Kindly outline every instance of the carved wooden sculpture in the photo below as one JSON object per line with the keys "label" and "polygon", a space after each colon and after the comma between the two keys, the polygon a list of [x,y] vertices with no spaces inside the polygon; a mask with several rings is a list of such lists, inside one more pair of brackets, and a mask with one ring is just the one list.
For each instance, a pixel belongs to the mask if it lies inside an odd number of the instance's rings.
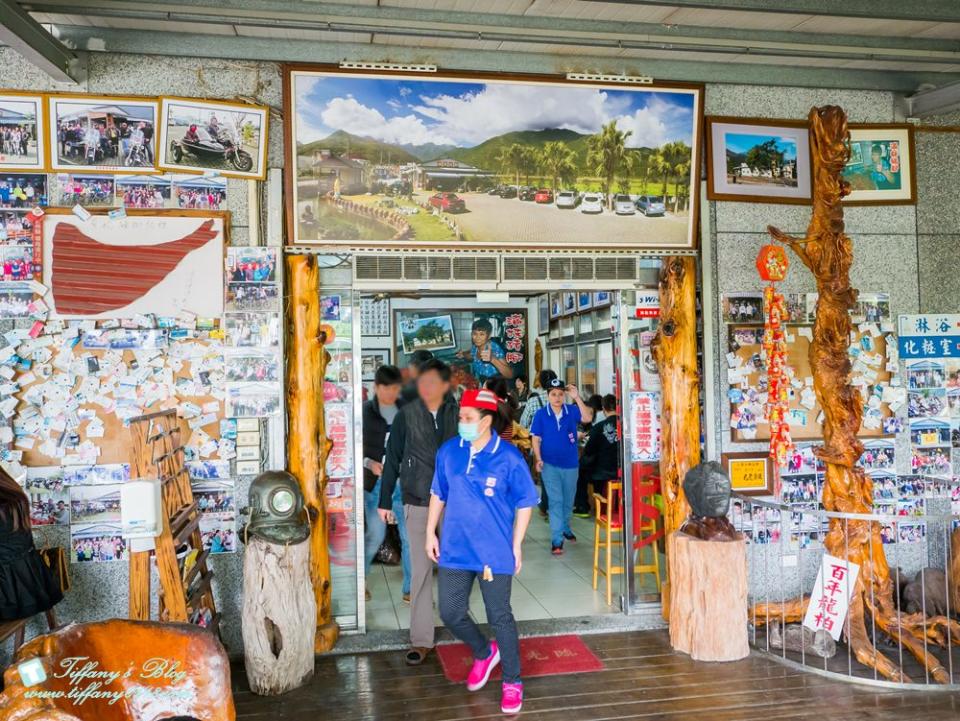
{"label": "carved wooden sculpture", "polygon": [[[857,300],[857,291],[851,287],[849,273],[853,257],[851,240],[845,234],[841,199],[850,190],[841,175],[849,155],[847,119],[843,110],[835,105],[812,109],[809,116],[813,165],[813,214],[805,238],[793,238],[772,227],[767,228],[773,238],[789,246],[815,276],[819,297],[809,354],[816,396],[824,414],[824,444],[815,451],[827,466],[821,503],[828,512],[871,513],[873,504],[872,482],[856,464],[864,448],[856,436],[861,423],[863,401],[858,390],[850,385],[851,365],[848,354],[851,323],[849,312]],[[960,639],[960,625],[946,618],[900,613],[896,608],[889,568],[884,553],[878,522],[833,519],[824,542],[827,553],[860,564],[861,569],[849,608],[846,636],[858,661],[894,681],[909,681],[901,669],[873,647],[873,628],[901,642],[928,670],[931,677],[941,683],[949,682],[948,673],[927,646],[946,646],[950,639]],[[803,620],[807,598],[781,604],[764,604],[755,608],[758,624],[778,617],[786,622]]]}
{"label": "carved wooden sculpture", "polygon": [[[72,624],[35,638],[20,648],[13,663],[4,673],[4,689],[0,697],[0,719],[16,721],[157,721],[174,717],[194,718],[204,721],[235,721],[236,716],[232,697],[229,660],[223,647],[209,631],[191,625],[114,619],[109,621],[85,624]],[[47,679],[38,684],[26,688],[16,666],[33,657],[41,660]]]}
{"label": "carved wooden sculpture", "polygon": [[[664,508],[664,533],[666,537],[678,529],[688,515],[689,507],[683,492],[682,482],[688,470],[700,463],[700,410],[699,389],[700,379],[697,366],[695,259],[690,256],[664,258],[660,276],[660,323],[652,345],[652,353],[658,367],[662,387],[660,476]],[[675,577],[668,550],[668,581],[663,584],[661,594],[664,617],[668,616],[670,605],[669,579]]]}
{"label": "carved wooden sculpture", "polygon": [[651,347],[660,374],[662,390],[660,475],[664,504],[664,534],[668,535],[679,528],[688,515],[689,506],[684,496],[682,484],[688,470],[700,463],[700,423],[699,376],[697,365],[695,274],[695,259],[690,256],[664,258],[660,276],[660,323]]}
{"label": "carved wooden sculpture", "polygon": [[317,615],[316,652],[327,652],[333,647],[338,637],[339,629],[332,617],[327,515],[325,509],[326,461],[332,445],[325,432],[323,393],[323,380],[330,355],[323,347],[320,324],[319,269],[314,255],[286,255],[289,296],[288,360],[286,368],[288,428],[288,471],[299,481],[311,520],[310,553],[311,578],[316,599]]}

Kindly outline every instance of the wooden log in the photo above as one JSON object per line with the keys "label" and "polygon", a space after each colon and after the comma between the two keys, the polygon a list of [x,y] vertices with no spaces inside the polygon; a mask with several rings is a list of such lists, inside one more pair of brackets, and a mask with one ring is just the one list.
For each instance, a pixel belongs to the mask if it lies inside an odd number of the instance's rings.
{"label": "wooden log", "polygon": [[[660,323],[651,347],[658,368],[661,382],[661,449],[660,472],[662,493],[664,502],[664,533],[668,535],[679,528],[689,513],[689,506],[683,493],[682,482],[688,470],[700,462],[700,404],[699,393],[700,379],[697,364],[695,259],[690,256],[664,258],[660,276]],[[668,578],[662,586],[661,598],[664,618],[669,619],[670,582],[674,576],[668,549],[667,560]]]}
{"label": "wooden log", "polygon": [[699,661],[732,661],[744,658],[749,654],[747,626],[747,601],[746,540],[726,541],[704,541],[680,532],[674,532],[668,538],[667,548],[673,574],[670,597],[669,628],[671,646]]}
{"label": "wooden log", "polygon": [[310,551],[310,569],[316,604],[316,652],[325,652],[334,647],[340,630],[332,617],[327,515],[325,507],[326,475],[325,466],[331,443],[325,434],[322,382],[329,356],[323,347],[320,326],[319,270],[314,255],[286,255],[288,297],[287,368],[288,459],[286,468],[300,483],[311,522]]}
{"label": "wooden log", "polygon": [[312,677],[314,668],[316,603],[309,572],[310,544],[305,541],[295,545],[274,544],[255,537],[249,540],[244,554],[242,628],[246,674],[251,690],[260,695],[279,695],[300,686]]}

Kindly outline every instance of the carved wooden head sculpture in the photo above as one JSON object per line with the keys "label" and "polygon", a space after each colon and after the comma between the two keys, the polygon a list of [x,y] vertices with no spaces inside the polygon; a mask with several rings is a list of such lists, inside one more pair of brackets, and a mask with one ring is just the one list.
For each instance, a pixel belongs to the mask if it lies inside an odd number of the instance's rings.
{"label": "carved wooden head sculpture", "polygon": [[[177,718],[196,719],[200,721],[236,721],[231,689],[229,660],[223,647],[210,632],[189,624],[115,620],[85,624],[72,624],[34,639],[20,648],[13,663],[4,673],[4,690],[0,697],[0,719],[34,719],[48,721],[164,721]],[[17,667],[32,658],[42,663],[46,679],[27,687]]]}
{"label": "carved wooden head sculpture", "polygon": [[714,461],[708,461],[699,464],[688,471],[683,482],[683,488],[688,502],[694,515],[705,518],[725,517],[729,509],[732,490],[730,478],[720,464]]}

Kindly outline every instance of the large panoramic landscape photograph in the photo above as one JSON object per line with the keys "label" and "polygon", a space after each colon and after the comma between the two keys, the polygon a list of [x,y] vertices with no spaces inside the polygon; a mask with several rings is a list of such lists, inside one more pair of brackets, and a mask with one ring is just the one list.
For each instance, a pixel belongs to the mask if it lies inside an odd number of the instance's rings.
{"label": "large panoramic landscape photograph", "polygon": [[447,244],[686,248],[693,246],[696,199],[692,158],[699,157],[701,96],[697,88],[642,86],[626,88],[567,83],[494,82],[419,76],[374,76],[297,70],[289,78],[294,156],[287,160],[293,172],[292,229],[296,243],[349,244],[398,241],[438,245]]}

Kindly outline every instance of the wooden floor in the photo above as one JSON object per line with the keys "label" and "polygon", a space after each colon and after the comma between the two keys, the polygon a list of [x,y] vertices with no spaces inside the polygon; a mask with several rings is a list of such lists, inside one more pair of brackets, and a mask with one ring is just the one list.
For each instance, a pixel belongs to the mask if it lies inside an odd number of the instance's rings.
{"label": "wooden floor", "polygon": [[[671,651],[664,631],[583,636],[584,642],[606,663],[606,670],[595,673],[527,679],[525,683],[525,706],[520,718],[541,721],[584,721],[606,719],[655,719],[659,721],[772,721],[783,719],[893,721],[943,721],[960,718],[960,694],[945,692],[906,692],[838,682],[786,667],[756,655],[742,661],[726,664],[699,664]],[[317,661],[315,678],[307,686],[277,698],[261,698],[250,693],[241,665],[234,666],[234,688],[238,721],[343,721],[365,719],[436,721],[500,718],[498,682],[474,694],[446,680],[434,655],[420,668],[407,669],[399,652],[321,658]]]}

